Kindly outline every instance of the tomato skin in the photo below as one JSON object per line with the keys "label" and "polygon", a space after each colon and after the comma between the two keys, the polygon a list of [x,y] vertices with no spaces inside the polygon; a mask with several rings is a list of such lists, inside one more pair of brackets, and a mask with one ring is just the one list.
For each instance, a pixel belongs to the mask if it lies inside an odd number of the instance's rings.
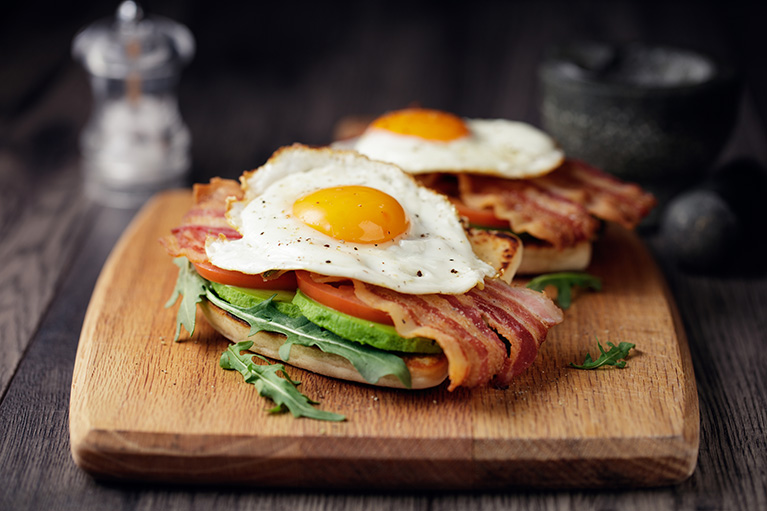
{"label": "tomato skin", "polygon": [[235,271],[219,268],[209,263],[193,263],[196,270],[205,279],[223,284],[247,288],[281,290],[295,290],[297,286],[294,272],[287,272],[280,276],[274,279],[266,280],[259,274],[247,274]]}
{"label": "tomato skin", "polygon": [[298,287],[306,296],[326,306],[352,316],[378,323],[393,325],[392,319],[386,312],[375,309],[365,304],[355,295],[353,284],[344,282],[340,283],[328,284],[315,282],[307,271],[295,271]]}
{"label": "tomato skin", "polygon": [[299,289],[307,296],[324,305],[350,315],[366,320],[389,325],[393,325],[393,321],[387,313],[368,306],[355,296],[353,284],[347,282],[330,284],[320,283],[315,282],[307,271],[288,272],[275,279],[265,280],[259,274],[253,275],[219,268],[209,263],[193,263],[198,273],[205,279],[227,285],[256,289],[291,290]]}
{"label": "tomato skin", "polygon": [[466,217],[472,225],[492,228],[509,229],[511,223],[507,220],[498,218],[491,209],[476,209],[468,207],[463,202],[456,200],[452,201],[460,215]]}

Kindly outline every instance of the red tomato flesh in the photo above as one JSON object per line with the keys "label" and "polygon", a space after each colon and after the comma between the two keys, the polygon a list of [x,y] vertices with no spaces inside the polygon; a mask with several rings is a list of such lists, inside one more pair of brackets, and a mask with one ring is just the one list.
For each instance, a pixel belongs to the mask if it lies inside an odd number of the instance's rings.
{"label": "red tomato flesh", "polygon": [[494,228],[506,229],[510,229],[510,221],[496,217],[492,209],[474,209],[467,206],[463,202],[456,200],[452,201],[460,215],[466,217],[472,225]]}
{"label": "red tomato flesh", "polygon": [[195,268],[202,277],[208,280],[227,285],[248,288],[279,290],[295,290],[297,286],[295,273],[291,271],[273,279],[264,279],[261,274],[247,274],[236,271],[221,269],[209,263],[194,263]]}
{"label": "red tomato flesh", "polygon": [[308,271],[296,271],[298,287],[306,296],[328,307],[349,315],[370,321],[384,324],[393,325],[392,319],[386,312],[375,309],[365,304],[355,296],[353,284],[347,281],[330,283],[319,283],[313,280]]}

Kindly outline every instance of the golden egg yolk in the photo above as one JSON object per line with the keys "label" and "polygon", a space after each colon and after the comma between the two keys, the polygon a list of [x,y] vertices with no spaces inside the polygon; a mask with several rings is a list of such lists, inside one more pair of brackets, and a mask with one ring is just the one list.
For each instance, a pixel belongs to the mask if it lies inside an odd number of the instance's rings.
{"label": "golden egg yolk", "polygon": [[297,200],[293,205],[293,215],[307,225],[323,233],[336,239],[350,242],[371,244],[389,241],[404,233],[410,225],[404,210],[398,201],[388,194],[373,188],[355,185],[326,188],[311,193]]}
{"label": "golden egg yolk", "polygon": [[441,141],[450,141],[469,135],[469,130],[461,118],[453,114],[437,110],[417,108],[411,108],[388,113],[371,122],[371,126],[399,134],[414,136],[428,140]]}

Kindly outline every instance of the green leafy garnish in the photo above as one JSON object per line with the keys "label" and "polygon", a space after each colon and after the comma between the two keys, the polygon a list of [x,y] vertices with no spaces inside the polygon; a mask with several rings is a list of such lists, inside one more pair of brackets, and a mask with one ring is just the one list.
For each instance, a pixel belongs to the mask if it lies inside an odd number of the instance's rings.
{"label": "green leafy garnish", "polygon": [[556,287],[557,291],[556,302],[562,309],[568,309],[572,302],[572,288],[575,286],[600,291],[602,286],[601,279],[597,277],[584,272],[561,272],[541,275],[531,280],[526,287],[537,291],[543,291],[547,286],[552,285]]}
{"label": "green leafy garnish", "polygon": [[179,271],[175,287],[171,297],[165,305],[165,309],[173,306],[181,295],[181,302],[177,314],[177,326],[174,341],[178,341],[182,325],[186,329],[190,336],[194,333],[197,303],[201,302],[208,288],[208,281],[199,276],[197,272],[192,269],[191,265],[185,257],[178,257],[174,259],[174,263],[179,267]]}
{"label": "green leafy garnish", "polygon": [[396,376],[407,388],[411,386],[410,373],[402,358],[396,355],[347,340],[311,322],[303,316],[293,317],[281,313],[274,305],[271,299],[261,302],[250,308],[237,307],[219,298],[211,292],[207,292],[206,297],[213,304],[247,322],[251,328],[249,335],[253,335],[262,330],[284,334],[287,338],[279,351],[280,358],[288,362],[292,345],[314,346],[325,352],[335,354],[347,359],[368,382],[375,383],[382,377],[391,374]]}
{"label": "green leafy garnish", "polygon": [[251,328],[250,336],[262,330],[281,333],[288,337],[279,352],[281,359],[288,362],[292,345],[314,346],[325,352],[345,357],[368,382],[375,383],[385,375],[395,375],[408,389],[411,385],[410,373],[403,359],[395,354],[369,347],[343,338],[311,322],[303,316],[293,317],[278,310],[270,298],[250,308],[235,306],[217,296],[207,280],[199,276],[190,263],[182,256],[174,261],[179,268],[179,275],[173,295],[165,307],[173,305],[182,294],[182,302],[177,314],[176,340],[178,340],[182,324],[190,335],[194,332],[196,304],[205,299],[249,324]]}
{"label": "green leafy garnish", "polygon": [[[319,420],[334,421],[345,421],[345,416],[315,408],[312,404],[317,404],[299,391],[296,387],[301,382],[293,381],[285,371],[284,365],[280,364],[258,365],[252,361],[254,356],[265,361],[268,361],[259,355],[252,353],[240,354],[252,346],[253,342],[249,341],[245,341],[229,346],[222,354],[219,364],[224,370],[237,370],[243,377],[246,383],[253,384],[261,396],[271,399],[277,406],[269,410],[270,413],[279,413],[287,410],[291,412],[294,417],[305,417]],[[284,377],[280,377],[280,372]]]}
{"label": "green leafy garnish", "polygon": [[617,346],[612,343],[608,342],[609,351],[605,351],[602,345],[598,341],[598,345],[601,355],[594,361],[591,356],[588,352],[583,364],[577,365],[571,362],[569,366],[579,369],[594,369],[607,365],[619,368],[624,368],[626,364],[625,358],[627,358],[630,350],[636,347],[634,343],[622,342]]}

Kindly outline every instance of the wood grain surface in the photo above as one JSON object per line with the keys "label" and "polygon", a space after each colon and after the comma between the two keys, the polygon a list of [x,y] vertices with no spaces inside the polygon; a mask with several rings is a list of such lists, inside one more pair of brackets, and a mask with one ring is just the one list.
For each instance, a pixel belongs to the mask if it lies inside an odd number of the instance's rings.
{"label": "wood grain surface", "polygon": [[[767,510],[767,368],[763,357],[767,315],[767,266],[763,257],[767,238],[756,236],[723,267],[704,273],[678,266],[662,233],[650,230],[641,232],[668,283],[688,337],[697,384],[701,420],[698,464],[692,476],[680,484],[659,488],[582,490],[524,489],[417,491],[295,490],[190,484],[154,484],[95,480],[73,463],[69,444],[68,409],[75,357],[85,312],[106,257],[137,211],[86,205],[77,164],[77,136],[88,117],[91,97],[86,75],[69,54],[72,37],[84,24],[113,13],[115,5],[95,0],[67,3],[44,0],[8,3],[0,17],[0,70],[0,251],[4,269],[0,275],[0,510],[225,510],[508,511],[636,510],[642,511]],[[521,120],[539,125],[536,67],[548,44],[575,39],[660,42],[712,52],[741,69],[743,96],[736,129],[721,156],[700,172],[707,175],[738,158],[747,158],[767,173],[767,66],[763,65],[762,35],[767,3],[740,0],[722,2],[617,0],[608,2],[573,0],[442,2],[353,1],[326,3],[235,2],[197,3],[174,0],[144,2],[145,10],[181,21],[191,28],[199,49],[179,84],[179,105],[193,136],[191,183],[217,176],[234,177],[263,163],[275,148],[295,141],[321,145],[331,140],[332,126],[345,115],[374,115],[415,102],[470,116]],[[755,218],[753,234],[761,233],[767,219]],[[249,398],[248,406],[260,407],[263,400]]]}
{"label": "wood grain surface", "polygon": [[[610,229],[597,245],[591,271],[605,280],[603,292],[578,294],[563,323],[553,329],[535,364],[505,391],[487,388],[448,392],[445,385],[428,391],[399,391],[343,382],[291,368],[290,375],[301,382],[304,393],[322,402],[322,408],[346,414],[347,422],[329,423],[265,413],[269,404],[236,374],[219,369],[218,358],[229,342],[210,328],[200,314],[194,336],[174,344],[175,310],[161,308],[173,290],[177,271],[157,240],[177,224],[191,202],[189,190],[162,193],[143,210],[122,237],[103,270],[86,314],[75,365],[70,406],[71,447],[76,464],[97,476],[155,481],[237,482],[268,486],[355,488],[448,488],[648,486],[679,482],[692,474],[697,458],[699,422],[697,396],[687,342],[658,268],[637,236],[619,228]],[[597,342],[636,342],[637,348],[625,369],[581,371],[566,367],[569,361],[581,361],[589,349],[594,354]]]}

